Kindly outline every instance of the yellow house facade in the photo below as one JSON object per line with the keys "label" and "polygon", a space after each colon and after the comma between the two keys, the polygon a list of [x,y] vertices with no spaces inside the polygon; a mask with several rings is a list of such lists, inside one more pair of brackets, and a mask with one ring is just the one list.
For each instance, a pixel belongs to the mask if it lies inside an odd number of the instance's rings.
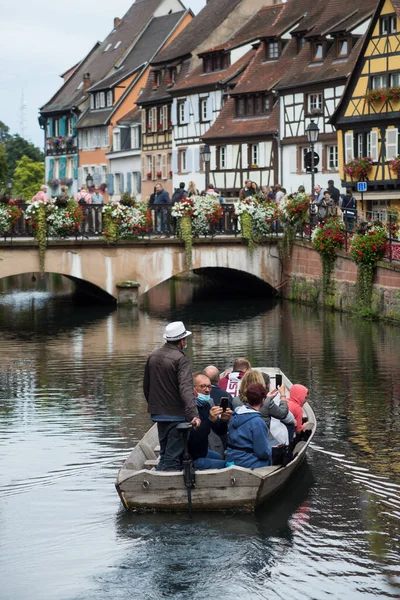
{"label": "yellow house facade", "polygon": [[[400,208],[400,177],[392,161],[400,155],[399,135],[400,129],[400,0],[381,0],[362,41],[362,48],[340,103],[332,119],[337,131],[340,174],[343,186],[352,188],[357,191],[357,181],[367,181],[367,190],[363,197],[362,210],[369,212],[368,217],[386,219],[388,208]],[[347,168],[367,156],[372,164],[368,172],[360,175],[348,173]]]}

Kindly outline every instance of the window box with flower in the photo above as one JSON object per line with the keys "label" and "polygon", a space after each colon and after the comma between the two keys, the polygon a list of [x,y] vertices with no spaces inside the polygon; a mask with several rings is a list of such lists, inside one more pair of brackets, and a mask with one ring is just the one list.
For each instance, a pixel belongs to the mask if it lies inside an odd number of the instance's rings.
{"label": "window box with flower", "polygon": [[395,158],[391,160],[388,164],[390,170],[398,176],[400,175],[400,156],[396,156]]}
{"label": "window box with flower", "polygon": [[150,180],[152,179],[152,174],[153,173],[149,172],[146,174],[147,179]]}
{"label": "window box with flower", "polygon": [[373,159],[370,157],[357,157],[344,164],[344,172],[352,178],[350,179],[362,180],[366,180],[371,171],[373,166]]}
{"label": "window box with flower", "polygon": [[162,171],[158,171],[157,170],[156,175],[158,179],[162,178]]}
{"label": "window box with flower", "polygon": [[396,102],[400,101],[400,86],[392,86],[387,88],[379,88],[368,90],[364,97],[365,100],[369,105],[381,102],[386,103],[390,101]]}

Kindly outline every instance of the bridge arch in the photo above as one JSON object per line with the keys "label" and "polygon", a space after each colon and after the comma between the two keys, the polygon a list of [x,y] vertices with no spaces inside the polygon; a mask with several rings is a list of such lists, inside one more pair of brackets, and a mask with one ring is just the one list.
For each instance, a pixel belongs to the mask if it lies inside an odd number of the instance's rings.
{"label": "bridge arch", "polygon": [[[91,284],[116,300],[118,296],[117,284],[122,281],[133,280],[140,284],[139,297],[157,285],[188,270],[185,260],[185,253],[182,243],[175,239],[163,239],[121,244],[110,246],[100,240],[85,242],[66,241],[52,242],[46,250],[45,272],[56,273]],[[268,244],[259,245],[252,253],[239,238],[218,239],[211,240],[201,240],[193,246],[192,261],[192,270],[211,269],[227,269],[251,275],[275,289],[280,285],[282,271],[275,241]],[[2,245],[0,249],[0,278],[18,274],[39,272],[39,253],[35,243],[13,241],[13,244]]]}

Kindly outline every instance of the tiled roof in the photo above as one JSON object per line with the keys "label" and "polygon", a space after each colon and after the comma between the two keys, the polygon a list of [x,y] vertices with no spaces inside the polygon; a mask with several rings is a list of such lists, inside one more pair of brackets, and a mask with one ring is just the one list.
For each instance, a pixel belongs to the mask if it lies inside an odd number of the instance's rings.
{"label": "tiled roof", "polygon": [[186,92],[191,89],[205,87],[211,87],[218,83],[222,85],[239,75],[252,59],[255,53],[255,49],[252,49],[228,68],[224,70],[216,71],[208,73],[203,73],[203,65],[200,65],[185,78],[171,88],[171,95],[184,91]]}
{"label": "tiled roof", "polygon": [[249,137],[272,135],[278,132],[279,124],[279,108],[277,103],[270,114],[256,118],[247,118],[235,119],[235,98],[229,98],[222,110],[219,116],[214,124],[202,138],[204,141],[211,142],[218,139],[238,138],[245,139]]}
{"label": "tiled roof", "polygon": [[306,44],[294,60],[276,87],[276,89],[281,90],[298,86],[313,84],[339,79],[346,79],[351,73],[357,60],[362,44],[362,38],[360,38],[353,48],[349,57],[344,59],[338,59],[336,55],[335,43],[333,43],[324,61],[320,63],[310,63],[310,47]]}
{"label": "tiled roof", "polygon": [[154,13],[162,2],[162,0],[136,0],[124,16],[120,23],[88,57],[46,105],[42,108],[42,112],[49,112],[66,108],[78,103],[84,96],[83,89],[78,89],[84,73],[90,73],[92,85],[96,83],[106,76],[117,62],[121,59],[146,25],[153,17]]}
{"label": "tiled roof", "polygon": [[133,73],[144,64],[150,61],[165,41],[170,32],[172,32],[182,18],[186,14],[186,10],[153,19],[123,62],[121,68],[90,88],[91,92],[112,87]]}
{"label": "tiled roof", "polygon": [[140,109],[137,107],[135,107],[125,115],[125,116],[118,120],[117,124],[132,123],[136,123],[141,121]]}
{"label": "tiled roof", "polygon": [[[152,73],[158,69],[153,69],[149,76],[147,83],[142,93],[137,100],[137,104],[140,106],[146,104],[155,103],[165,101],[171,102],[171,96],[170,94],[172,87],[171,83],[167,81],[168,75],[168,69],[163,68],[161,73],[160,84],[157,88],[152,85],[154,80]],[[190,65],[190,60],[184,60],[178,67],[178,71],[176,76],[175,85],[179,85],[186,77],[189,71]]]}
{"label": "tiled roof", "polygon": [[228,16],[240,4],[242,0],[209,0],[206,5],[168,47],[161,51],[154,60],[153,64],[165,63],[185,57],[191,54]]}
{"label": "tiled roof", "polygon": [[[314,37],[325,36],[332,33],[339,32],[347,32],[356,26],[370,16],[375,12],[378,0],[350,0],[334,0],[334,1],[323,3],[324,9],[315,20],[313,26],[305,37]],[[347,14],[348,18],[344,19]]]}
{"label": "tiled roof", "polygon": [[260,44],[255,57],[240,79],[232,93],[234,95],[251,93],[270,90],[275,87],[282,77],[291,67],[296,57],[297,51],[297,43],[295,39],[291,39],[285,46],[279,59],[265,61],[265,49],[263,44]]}
{"label": "tiled roof", "polygon": [[[230,38],[226,43],[210,48],[211,51],[230,49],[252,42],[264,37],[278,37],[284,33],[304,17],[304,8],[305,0],[301,0],[297,2],[290,1],[285,4],[278,4],[270,6],[266,6],[261,9]],[[311,0],[306,0],[307,4]]]}
{"label": "tiled roof", "polygon": [[81,117],[77,123],[76,127],[79,129],[80,128],[96,126],[101,126],[106,124],[114,108],[110,108],[108,109],[95,110],[93,111],[87,110]]}

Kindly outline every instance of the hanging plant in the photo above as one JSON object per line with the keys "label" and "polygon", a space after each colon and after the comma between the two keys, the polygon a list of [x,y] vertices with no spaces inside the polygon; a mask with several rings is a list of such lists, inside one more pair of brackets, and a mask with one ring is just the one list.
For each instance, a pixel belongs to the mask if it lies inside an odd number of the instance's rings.
{"label": "hanging plant", "polygon": [[382,259],[385,255],[387,244],[387,233],[385,227],[372,225],[369,229],[363,232],[355,234],[352,238],[349,250],[349,254],[352,259],[357,265],[358,269],[357,288],[357,295],[358,311],[361,316],[371,316],[371,311],[372,289],[374,272],[377,262]]}
{"label": "hanging plant", "polygon": [[399,232],[400,228],[399,223],[399,211],[393,208],[388,210],[387,215],[387,220],[386,225],[388,233],[388,236],[394,239],[398,239]]}
{"label": "hanging plant", "polygon": [[52,208],[46,216],[47,224],[47,236],[50,237],[65,238],[71,235],[79,233],[80,226],[84,219],[84,213],[82,208],[78,202],[72,199],[66,198],[57,198],[52,204]]}
{"label": "hanging plant", "polygon": [[308,220],[310,208],[310,196],[305,193],[297,193],[284,197],[280,202],[278,206],[278,217],[283,226],[283,236],[278,242],[278,249],[279,255],[282,261],[286,260],[290,257],[291,251],[297,232],[300,231]]}
{"label": "hanging plant", "polygon": [[40,272],[44,272],[45,264],[45,255],[47,243],[47,216],[52,212],[54,205],[54,201],[47,199],[45,200],[37,200],[29,202],[25,213],[26,217],[26,221],[32,225],[34,233],[34,236],[37,241],[39,249],[39,262]]}
{"label": "hanging plant", "polygon": [[181,202],[175,203],[171,212],[171,215],[179,220],[179,237],[183,240],[185,247],[185,260],[187,268],[191,270],[192,264],[192,239],[193,235],[192,226],[192,219],[195,209],[195,202],[191,199],[185,199]]}
{"label": "hanging plant", "polygon": [[256,241],[253,232],[253,216],[256,210],[257,205],[257,201],[251,197],[239,202],[235,206],[235,216],[240,219],[241,231],[242,239],[248,247],[251,252],[253,252],[256,246]]}
{"label": "hanging plant", "polygon": [[394,172],[397,176],[400,174],[400,156],[396,156],[395,158],[391,160],[388,164],[390,170]]}
{"label": "hanging plant", "polygon": [[343,222],[335,218],[332,218],[320,224],[314,229],[312,236],[312,243],[314,248],[320,256],[322,262],[323,274],[323,294],[325,298],[332,293],[332,278],[337,252],[343,247],[345,240],[345,227]]}

